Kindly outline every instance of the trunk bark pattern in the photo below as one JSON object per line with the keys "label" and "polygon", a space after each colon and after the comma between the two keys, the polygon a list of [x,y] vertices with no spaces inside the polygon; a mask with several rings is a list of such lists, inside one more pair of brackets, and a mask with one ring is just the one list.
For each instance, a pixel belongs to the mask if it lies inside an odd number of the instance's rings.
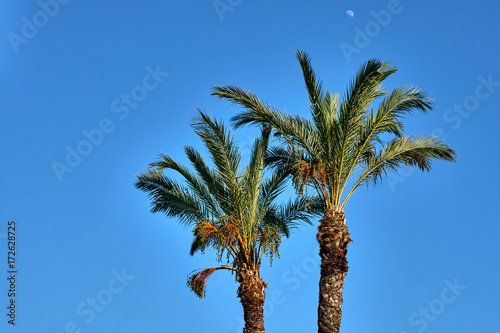
{"label": "trunk bark pattern", "polygon": [[262,280],[257,269],[250,269],[244,263],[237,280],[240,285],[238,289],[238,296],[243,307],[245,326],[242,333],[265,333],[264,324],[264,307],[265,290],[268,284]]}
{"label": "trunk bark pattern", "polygon": [[345,215],[343,211],[333,210],[325,213],[324,217],[320,220],[320,224],[318,228],[317,239],[320,245],[321,269],[321,275],[319,285],[318,327],[318,333],[338,333],[340,329],[343,299],[342,295],[344,283],[348,269],[347,254],[347,248],[351,240],[345,221]]}

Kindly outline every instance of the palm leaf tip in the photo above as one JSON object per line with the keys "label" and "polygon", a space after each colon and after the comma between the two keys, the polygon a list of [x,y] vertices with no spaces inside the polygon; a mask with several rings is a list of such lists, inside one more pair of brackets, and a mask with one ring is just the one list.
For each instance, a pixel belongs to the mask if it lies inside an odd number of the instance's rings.
{"label": "palm leaf tip", "polygon": [[[417,165],[421,170],[430,171],[430,160],[433,159],[446,160],[444,161],[456,162],[457,158],[456,152],[447,144],[443,142],[443,140],[437,137],[431,137],[423,136],[419,138],[409,137],[407,140],[407,142],[414,145],[415,155],[410,152],[410,158],[414,158],[415,163],[410,162],[409,164]],[[423,160],[426,163],[418,163]]]}
{"label": "palm leaf tip", "polygon": [[194,271],[189,274],[187,278],[187,286],[200,298],[204,298],[206,295],[206,283],[210,277],[216,270],[216,268],[211,268],[200,271]]}

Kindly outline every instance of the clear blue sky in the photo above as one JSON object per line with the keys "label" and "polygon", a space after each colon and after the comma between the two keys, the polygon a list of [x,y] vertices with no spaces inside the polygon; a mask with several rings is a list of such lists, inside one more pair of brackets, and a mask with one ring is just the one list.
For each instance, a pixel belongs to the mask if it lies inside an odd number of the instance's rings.
{"label": "clear blue sky", "polygon": [[[231,0],[211,1],[102,1],[52,0],[30,1],[0,0],[0,5],[0,138],[3,160],[0,175],[0,237],[5,237],[8,220],[17,221],[16,327],[7,324],[8,289],[5,238],[0,238],[0,331],[21,333],[103,332],[242,332],[242,313],[233,276],[222,271],[210,280],[206,299],[200,300],[185,286],[186,276],[194,269],[214,266],[213,254],[188,256],[191,234],[174,220],[150,214],[147,196],[133,187],[134,179],[161,151],[185,162],[182,147],[186,144],[202,147],[188,125],[197,105],[227,121],[238,110],[208,95],[212,85],[237,84],[287,112],[308,115],[308,102],[294,51],[301,48],[311,54],[314,68],[328,89],[342,92],[358,66],[371,57],[394,61],[400,70],[385,83],[388,89],[405,84],[416,84],[436,99],[433,113],[408,118],[407,133],[438,133],[460,155],[457,163],[436,162],[428,175],[408,168],[376,187],[360,188],[346,208],[347,219],[354,242],[349,246],[349,274],[344,288],[343,333],[498,332],[499,270],[498,265],[500,228],[498,214],[498,133],[500,94],[500,46],[498,42],[500,5],[492,1],[268,1]],[[262,276],[269,284],[264,320],[268,332],[315,332],[319,274],[314,226],[303,228],[282,244],[282,259],[262,268]],[[246,149],[255,133],[250,128],[235,132],[241,146]]]}

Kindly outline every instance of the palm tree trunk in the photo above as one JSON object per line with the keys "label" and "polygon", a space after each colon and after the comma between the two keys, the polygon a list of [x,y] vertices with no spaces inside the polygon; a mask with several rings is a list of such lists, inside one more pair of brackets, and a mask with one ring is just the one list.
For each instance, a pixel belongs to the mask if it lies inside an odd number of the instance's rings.
{"label": "palm tree trunk", "polygon": [[318,228],[317,239],[320,246],[321,268],[321,275],[319,285],[318,327],[318,333],[338,333],[340,329],[343,299],[342,295],[344,283],[348,269],[348,263],[346,258],[347,252],[347,248],[351,240],[345,221],[345,215],[343,211],[337,210],[330,210],[325,213],[324,217],[320,220],[320,224]]}
{"label": "palm tree trunk", "polygon": [[244,313],[245,326],[242,333],[265,333],[264,322],[264,307],[265,288],[267,288],[267,283],[262,280],[257,269],[248,269],[245,263],[240,271],[238,279],[240,285],[237,292],[243,307]]}

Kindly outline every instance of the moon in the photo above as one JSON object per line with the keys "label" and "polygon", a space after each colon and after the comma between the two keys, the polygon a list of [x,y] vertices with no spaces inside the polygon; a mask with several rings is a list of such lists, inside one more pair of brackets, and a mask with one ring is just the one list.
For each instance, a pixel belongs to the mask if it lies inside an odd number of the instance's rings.
{"label": "moon", "polygon": [[346,14],[351,17],[354,17],[354,12],[352,10],[348,10],[347,12],[346,10]]}

